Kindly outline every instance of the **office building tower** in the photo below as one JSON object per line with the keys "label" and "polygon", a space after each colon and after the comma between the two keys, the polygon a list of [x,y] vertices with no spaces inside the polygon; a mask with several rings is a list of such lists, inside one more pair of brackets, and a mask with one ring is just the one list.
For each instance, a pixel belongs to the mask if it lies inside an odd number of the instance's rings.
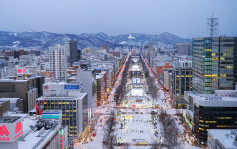
{"label": "office building tower", "polygon": [[[216,90],[214,94],[197,94],[193,92],[188,91],[184,93],[184,97],[187,103],[187,108],[186,112],[183,113],[185,121],[186,121],[187,125],[194,134],[198,141],[201,145],[205,145],[207,142],[208,137],[207,139],[208,130],[213,129],[237,129],[236,121],[237,117],[237,97],[231,95],[229,91],[224,94],[223,95],[224,90],[218,91],[220,90]],[[232,91],[233,92],[237,93],[237,89]],[[221,96],[217,95],[221,93]]]}
{"label": "office building tower", "polygon": [[229,90],[234,89],[234,84],[237,80],[237,37],[204,37],[202,38],[194,38],[193,41],[193,64],[192,62],[193,68],[193,90],[198,93],[208,94],[212,94],[216,90]]}
{"label": "office building tower", "polygon": [[191,44],[187,43],[178,43],[177,46],[178,55],[181,56],[185,55],[190,56],[191,54]]}
{"label": "office building tower", "polygon": [[153,52],[153,43],[151,40],[148,44],[148,51],[149,49],[148,58],[148,62],[150,66],[151,64],[152,58],[154,57]]}
{"label": "office building tower", "polygon": [[96,77],[96,89],[97,99],[96,97],[97,102],[97,106],[102,106],[100,105],[104,102],[106,102],[107,96],[107,75],[106,71],[101,71],[100,69],[100,72],[97,72]]}
{"label": "office building tower", "polygon": [[[67,42],[66,41],[65,45],[67,49],[67,53],[66,51],[67,55],[67,62],[71,63],[72,65],[72,63],[77,61],[79,60],[78,57],[77,41],[78,40],[71,40]],[[79,53],[80,55],[80,52]]]}
{"label": "office building tower", "polygon": [[66,126],[66,124],[69,128],[69,137],[74,138],[74,139],[78,137],[78,133],[82,133],[88,122],[88,119],[83,119],[83,112],[88,112],[87,105],[87,94],[85,93],[80,93],[79,95],[75,96],[66,95],[64,96],[43,96],[37,99],[36,101],[38,105],[42,104],[43,102],[43,106],[44,110],[62,110],[62,125]]}
{"label": "office building tower", "polygon": [[49,52],[50,58],[49,56],[50,64],[50,73],[52,73],[52,77],[57,80],[65,80],[66,78],[67,61],[66,52],[66,47],[64,46],[56,45],[53,47],[49,47]]}
{"label": "office building tower", "polygon": [[173,104],[174,104],[176,108],[184,108],[186,107],[186,103],[184,99],[184,91],[192,91],[192,62],[187,60],[177,61],[175,68],[174,66],[173,71],[173,88],[172,86],[173,92],[172,90],[173,96]]}

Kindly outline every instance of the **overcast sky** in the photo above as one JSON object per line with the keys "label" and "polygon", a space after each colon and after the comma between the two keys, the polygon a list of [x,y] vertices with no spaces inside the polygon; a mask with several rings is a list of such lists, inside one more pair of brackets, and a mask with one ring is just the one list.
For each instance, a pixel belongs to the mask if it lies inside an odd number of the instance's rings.
{"label": "overcast sky", "polygon": [[30,30],[37,31],[46,31],[60,33],[72,33],[76,34],[85,33],[92,33],[103,32],[109,35],[115,35],[127,33],[135,33],[158,34],[164,32],[168,32],[179,36],[185,38],[197,37],[206,35],[207,31],[206,25],[207,19],[214,11],[214,16],[219,17],[219,33],[229,36],[237,36],[237,0],[0,0],[0,31],[10,31],[21,32]]}

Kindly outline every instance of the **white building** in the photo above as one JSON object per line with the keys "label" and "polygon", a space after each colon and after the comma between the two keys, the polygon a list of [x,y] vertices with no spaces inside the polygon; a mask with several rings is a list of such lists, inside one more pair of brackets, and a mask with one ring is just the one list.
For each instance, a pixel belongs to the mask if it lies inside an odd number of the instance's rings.
{"label": "white building", "polygon": [[68,96],[66,95],[71,96],[77,96],[82,92],[81,85],[82,87],[82,83],[80,82],[69,83],[63,82],[58,82],[60,83],[54,82],[48,82],[44,84],[43,85],[43,96]]}
{"label": "white building", "polygon": [[66,69],[67,63],[67,56],[66,49],[68,49],[64,46],[56,45],[53,47],[49,47],[49,52],[50,58],[49,56],[50,64],[50,73],[53,73],[53,77],[58,80],[65,80],[66,78],[66,71],[67,67]]}
{"label": "white building", "polygon": [[[46,112],[48,113],[42,114],[41,120],[40,120],[35,116],[29,116],[25,114],[11,114],[11,116],[4,116],[0,118],[0,126],[5,128],[4,134],[1,136],[0,134],[0,148],[3,149],[43,149],[41,148],[48,149],[61,149],[68,148],[68,127],[66,126],[61,126],[62,111],[48,111]],[[47,118],[43,118],[43,115],[45,115],[47,114]],[[39,125],[41,124],[46,124],[44,125]]]}
{"label": "white building", "polygon": [[210,129],[208,132],[208,139],[207,143],[208,149],[237,149],[237,130],[235,129]]}

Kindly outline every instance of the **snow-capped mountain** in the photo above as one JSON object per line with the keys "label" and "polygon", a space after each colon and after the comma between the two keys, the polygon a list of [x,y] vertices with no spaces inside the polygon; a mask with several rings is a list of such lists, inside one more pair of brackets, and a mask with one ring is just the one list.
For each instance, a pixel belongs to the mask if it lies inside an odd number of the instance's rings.
{"label": "snow-capped mountain", "polygon": [[146,45],[149,41],[153,41],[154,43],[155,44],[159,42],[164,44],[168,44],[173,45],[177,43],[181,43],[190,42],[192,41],[189,39],[183,39],[175,35],[166,32],[159,35],[136,34],[132,33],[115,36],[109,36],[102,32],[97,33],[89,34],[84,33],[79,35],[71,34],[61,34],[48,32],[42,31],[44,32],[22,32],[16,33],[18,32],[12,32],[0,31],[0,46],[2,49],[7,47],[10,48],[18,48],[39,47],[45,49],[56,44],[63,44],[67,41],[69,40],[76,39],[78,42],[78,47],[82,49],[82,48],[91,47],[100,47],[104,45],[108,45],[109,47],[130,46],[139,46]]}

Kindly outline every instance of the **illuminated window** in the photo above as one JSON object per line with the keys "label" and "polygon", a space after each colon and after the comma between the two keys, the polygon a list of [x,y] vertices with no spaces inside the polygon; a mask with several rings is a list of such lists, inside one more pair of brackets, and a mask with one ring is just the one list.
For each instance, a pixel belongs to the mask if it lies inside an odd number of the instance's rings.
{"label": "illuminated window", "polygon": [[212,53],[212,56],[216,56],[216,54],[214,53]]}
{"label": "illuminated window", "polygon": [[226,74],[220,74],[220,77],[226,77]]}
{"label": "illuminated window", "polygon": [[205,52],[210,52],[212,50],[210,49],[205,49]]}
{"label": "illuminated window", "polygon": [[213,75],[207,74],[205,74],[204,77],[211,77]]}
{"label": "illuminated window", "polygon": [[226,66],[227,69],[233,69],[233,66]]}
{"label": "illuminated window", "polygon": [[216,121],[205,121],[205,123],[216,123]]}
{"label": "illuminated window", "polygon": [[213,57],[212,60],[218,60],[218,58],[217,57]]}
{"label": "illuminated window", "polygon": [[221,57],[220,60],[225,60],[225,58],[223,57]]}

